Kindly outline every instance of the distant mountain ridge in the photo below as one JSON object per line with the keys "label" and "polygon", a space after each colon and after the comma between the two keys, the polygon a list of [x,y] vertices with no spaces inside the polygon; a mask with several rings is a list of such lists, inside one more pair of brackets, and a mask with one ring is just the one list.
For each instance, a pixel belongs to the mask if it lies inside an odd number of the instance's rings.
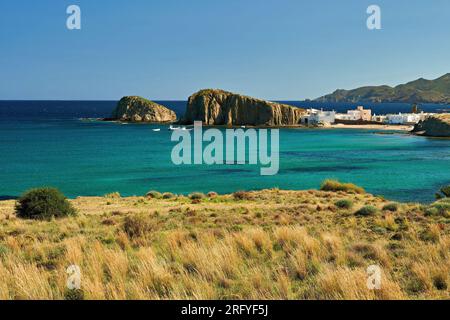
{"label": "distant mountain ridge", "polygon": [[351,90],[347,90],[339,89],[332,93],[321,97],[315,100],[321,102],[336,102],[357,103],[361,102],[382,103],[396,102],[401,103],[425,103],[450,104],[450,73],[448,73],[434,80],[428,80],[423,78],[393,87],[385,85],[377,86],[366,86]]}

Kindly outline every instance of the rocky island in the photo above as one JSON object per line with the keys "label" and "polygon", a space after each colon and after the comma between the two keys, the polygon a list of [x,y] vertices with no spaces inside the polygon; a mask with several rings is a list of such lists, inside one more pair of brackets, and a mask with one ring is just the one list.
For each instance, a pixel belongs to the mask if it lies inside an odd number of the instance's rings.
{"label": "rocky island", "polygon": [[444,114],[438,114],[428,118],[423,121],[419,122],[413,129],[413,133],[420,135],[435,137],[450,137],[450,116],[449,112]]}
{"label": "rocky island", "polygon": [[258,99],[217,89],[206,89],[198,92],[189,97],[186,113],[182,121],[185,124],[191,124],[195,121],[201,121],[207,125],[215,125],[238,126],[246,125],[255,126],[290,126],[300,124],[302,115],[305,114],[305,110],[297,107]]}
{"label": "rocky island", "polygon": [[126,96],[119,101],[114,111],[113,111],[111,119],[104,119],[107,120],[112,120],[128,122],[136,122],[159,123],[171,123],[176,121],[177,119],[175,112],[159,104],[141,97],[135,96]]}

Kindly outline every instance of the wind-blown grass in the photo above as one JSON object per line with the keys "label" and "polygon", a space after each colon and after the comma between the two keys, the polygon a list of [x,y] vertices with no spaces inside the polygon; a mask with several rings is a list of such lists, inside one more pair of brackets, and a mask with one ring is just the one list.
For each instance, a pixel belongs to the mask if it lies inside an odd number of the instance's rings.
{"label": "wind-blown grass", "polygon": [[[381,210],[388,202],[373,195],[344,192],[263,190],[251,192],[251,196],[244,201],[238,200],[232,195],[216,195],[196,203],[187,197],[164,199],[138,197],[110,199],[104,198],[80,198],[70,201],[78,212],[77,216],[48,221],[30,221],[17,218],[14,213],[14,201],[0,201],[0,299],[294,299],[448,299],[450,255],[449,218],[443,214],[426,215],[427,206],[414,204],[401,204],[396,212],[385,212]],[[366,267],[376,264],[380,266],[383,273],[381,290],[368,290]],[[76,292],[68,291],[66,268],[74,263],[81,268],[81,290]],[[372,206],[378,210],[375,216],[355,216],[354,212],[366,206]],[[345,199],[353,203],[352,209],[338,208],[333,204]]]}

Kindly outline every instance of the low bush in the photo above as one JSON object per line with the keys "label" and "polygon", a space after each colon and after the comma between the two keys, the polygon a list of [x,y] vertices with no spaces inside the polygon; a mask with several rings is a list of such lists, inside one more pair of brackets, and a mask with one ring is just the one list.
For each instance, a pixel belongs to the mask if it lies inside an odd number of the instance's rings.
{"label": "low bush", "polygon": [[213,191],[209,192],[208,191],[207,197],[210,198],[214,198],[218,196],[218,193]]}
{"label": "low bush", "polygon": [[341,209],[349,209],[353,207],[353,202],[349,199],[342,199],[335,202],[335,206]]}
{"label": "low bush", "polygon": [[341,191],[349,193],[353,193],[362,194],[366,192],[363,188],[351,183],[342,183],[336,180],[325,180],[322,184],[320,190],[325,191],[332,191],[334,192]]}
{"label": "low bush", "polygon": [[450,198],[450,185],[443,187],[440,190],[440,192],[436,193],[436,198],[439,199],[446,198]]}
{"label": "low bush", "polygon": [[398,211],[399,207],[400,206],[396,203],[389,203],[385,205],[384,205],[382,209],[383,211],[387,211],[394,212]]}
{"label": "low bush", "polygon": [[121,198],[121,194],[118,192],[114,192],[112,193],[111,193],[104,195],[105,198],[110,199],[117,199]]}
{"label": "low bush", "polygon": [[432,204],[426,209],[425,214],[425,215],[430,216],[435,216],[440,215],[446,217],[450,217],[450,198],[444,198],[442,199],[437,201]]}
{"label": "low bush", "polygon": [[238,191],[233,193],[233,198],[236,200],[252,200],[253,198],[250,192],[244,191]]}
{"label": "low bush", "polygon": [[360,216],[370,216],[375,215],[378,211],[379,210],[375,207],[370,205],[363,207],[357,211],[356,211],[355,215]]}
{"label": "low bush", "polygon": [[126,234],[127,234],[129,238],[133,238],[140,237],[144,235],[151,230],[151,226],[150,225],[144,217],[137,215],[133,215],[125,217],[123,225],[123,229]]}
{"label": "low bush", "polygon": [[158,199],[162,198],[162,194],[160,192],[156,191],[149,191],[146,195],[147,198]]}
{"label": "low bush", "polygon": [[203,193],[198,192],[194,192],[189,195],[189,198],[192,200],[200,200],[206,197],[205,196]]}
{"label": "low bush", "polygon": [[70,216],[74,216],[76,212],[74,208],[64,195],[58,190],[54,188],[39,188],[30,190],[23,194],[18,200],[15,208],[17,216],[21,218],[47,220],[53,218],[58,218]]}

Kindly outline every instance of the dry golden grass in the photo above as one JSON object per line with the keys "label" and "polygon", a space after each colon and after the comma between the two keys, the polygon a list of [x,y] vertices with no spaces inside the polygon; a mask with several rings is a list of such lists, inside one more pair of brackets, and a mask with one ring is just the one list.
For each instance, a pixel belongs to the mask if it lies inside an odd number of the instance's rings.
{"label": "dry golden grass", "polygon": [[[428,207],[416,204],[400,204],[397,212],[381,211],[388,201],[370,195],[344,192],[266,190],[232,195],[224,195],[192,200],[187,197],[155,198],[109,196],[101,198],[81,198],[71,201],[79,212],[78,216],[49,221],[33,221],[17,219],[14,212],[14,201],[0,201],[0,299],[66,299],[74,296],[66,287],[67,267],[74,264],[79,266],[82,274],[80,298],[89,299],[441,299],[449,299],[450,245],[448,213],[433,215],[426,214]],[[383,272],[381,290],[367,289],[367,267],[374,264],[380,266]],[[369,205],[379,209],[374,216],[355,216],[356,210]],[[354,203],[352,209],[338,208],[334,203],[347,198]]]}

